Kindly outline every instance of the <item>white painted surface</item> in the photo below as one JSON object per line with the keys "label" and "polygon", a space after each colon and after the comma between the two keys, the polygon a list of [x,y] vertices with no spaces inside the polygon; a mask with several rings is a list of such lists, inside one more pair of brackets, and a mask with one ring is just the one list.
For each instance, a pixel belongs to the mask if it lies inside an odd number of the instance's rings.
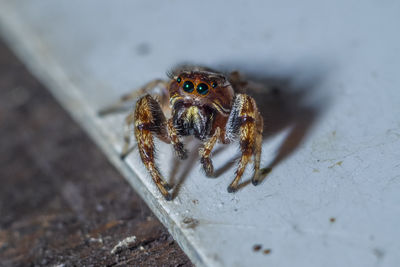
{"label": "white painted surface", "polygon": [[[2,32],[27,64],[48,86],[73,115],[87,130],[150,205],[196,264],[209,266],[400,266],[400,52],[400,5],[397,1],[273,1],[141,1],[1,1],[0,18]],[[174,202],[164,201],[141,164],[136,152],[127,159],[128,166],[117,159],[121,144],[122,115],[110,116],[104,119],[96,117],[96,111],[130,90],[154,78],[163,78],[166,70],[179,62],[193,62],[230,69],[236,68],[253,76],[276,79],[286,83],[282,88],[282,102],[258,97],[260,107],[271,105],[270,129],[263,143],[262,166],[270,166],[284,146],[291,152],[275,165],[264,183],[257,187],[248,185],[236,194],[228,194],[226,188],[233,178],[234,166],[215,179],[206,179],[198,162],[189,160],[179,164],[175,180],[184,180]],[[171,180],[171,166],[176,166],[170,147],[160,144],[159,155],[160,169],[167,179]],[[215,169],[225,166],[237,153],[237,146],[233,145],[214,157]],[[268,255],[252,250],[256,243],[272,250]],[[184,218],[193,218],[199,222],[195,228],[186,227]]]}

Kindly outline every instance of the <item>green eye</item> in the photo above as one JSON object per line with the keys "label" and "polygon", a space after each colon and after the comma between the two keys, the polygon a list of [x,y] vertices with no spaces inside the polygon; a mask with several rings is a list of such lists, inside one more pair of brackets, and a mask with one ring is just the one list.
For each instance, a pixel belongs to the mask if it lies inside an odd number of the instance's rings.
{"label": "green eye", "polygon": [[194,84],[192,82],[188,81],[187,81],[183,84],[183,87],[184,91],[189,93],[193,92],[194,88]]}
{"label": "green eye", "polygon": [[214,82],[210,85],[214,88],[217,87],[218,84],[215,82]]}
{"label": "green eye", "polygon": [[197,87],[197,92],[202,95],[204,95],[208,93],[208,85],[204,83],[200,83]]}
{"label": "green eye", "polygon": [[176,81],[179,83],[181,82],[181,78],[179,76]]}

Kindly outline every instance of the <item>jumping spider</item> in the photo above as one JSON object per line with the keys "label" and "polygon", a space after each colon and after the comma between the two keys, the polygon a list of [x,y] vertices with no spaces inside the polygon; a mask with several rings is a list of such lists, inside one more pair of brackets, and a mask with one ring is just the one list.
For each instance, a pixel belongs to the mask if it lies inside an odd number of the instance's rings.
{"label": "jumping spider", "polygon": [[[227,188],[228,192],[234,192],[238,190],[239,182],[249,161],[254,155],[254,174],[251,181],[255,186],[261,181],[260,160],[262,145],[263,119],[259,112],[254,99],[246,94],[237,93],[243,91],[242,85],[238,80],[238,72],[232,73],[229,77],[207,68],[186,66],[175,69],[169,75],[170,81],[158,80],[151,81],[138,91],[132,93],[121,98],[120,102],[103,111],[103,114],[116,109],[124,103],[141,95],[136,104],[135,110],[126,117],[126,132],[124,138],[125,144],[121,155],[123,159],[130,151],[129,147],[131,134],[130,128],[134,126],[134,133],[142,161],[149,172],[158,188],[166,200],[172,200],[172,195],[167,191],[171,188],[163,178],[155,162],[155,147],[153,137],[157,137],[161,140],[172,145],[178,158],[182,160],[187,158],[187,152],[179,137],[192,135],[204,142],[199,152],[201,159],[201,163],[207,176],[213,176],[213,166],[210,156],[212,149],[217,141],[226,144],[238,139],[240,144],[241,156],[234,181]],[[164,114],[171,114],[169,118]]]}

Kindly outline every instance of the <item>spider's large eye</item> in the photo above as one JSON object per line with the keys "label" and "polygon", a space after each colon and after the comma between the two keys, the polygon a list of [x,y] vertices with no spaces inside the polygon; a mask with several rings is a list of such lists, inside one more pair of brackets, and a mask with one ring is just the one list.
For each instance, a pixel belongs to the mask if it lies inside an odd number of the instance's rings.
{"label": "spider's large eye", "polygon": [[214,88],[217,87],[218,84],[215,82],[214,82],[210,85]]}
{"label": "spider's large eye", "polygon": [[189,93],[193,92],[194,88],[194,84],[192,82],[188,81],[187,81],[183,84],[183,87],[184,91]]}
{"label": "spider's large eye", "polygon": [[181,82],[181,78],[179,76],[176,81],[178,82],[176,83],[180,83]]}
{"label": "spider's large eye", "polygon": [[202,95],[204,95],[208,93],[208,85],[204,83],[200,83],[197,87],[197,92]]}

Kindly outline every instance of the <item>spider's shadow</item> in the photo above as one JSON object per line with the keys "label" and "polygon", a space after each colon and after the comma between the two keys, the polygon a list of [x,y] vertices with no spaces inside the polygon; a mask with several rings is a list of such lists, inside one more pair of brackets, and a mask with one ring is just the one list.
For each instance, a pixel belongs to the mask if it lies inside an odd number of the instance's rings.
{"label": "spider's shadow", "polygon": [[[282,132],[287,129],[289,132],[284,140],[280,145],[272,159],[262,170],[264,180],[268,173],[275,167],[290,156],[301,144],[305,139],[310,130],[324,110],[328,107],[328,100],[330,100],[326,93],[318,90],[326,76],[327,68],[318,64],[312,64],[297,66],[292,66],[291,70],[283,71],[278,74],[273,74],[277,71],[270,71],[272,66],[250,66],[250,68],[242,68],[250,71],[244,72],[240,71],[240,79],[236,80],[237,85],[236,88],[241,88],[240,93],[245,93],[253,97],[256,101],[261,114],[264,119],[263,139],[265,140]],[[170,179],[175,182],[175,177],[181,163],[187,166],[185,170],[176,182],[173,196],[177,194],[188,173],[198,158],[197,153],[195,153],[197,157],[192,157],[187,161],[184,162],[174,161],[174,167],[170,174]],[[218,177],[231,168],[237,161],[240,157],[240,153],[219,168],[215,170],[215,176]],[[224,64],[224,69],[236,69],[231,66],[243,66],[243,64]],[[249,184],[251,180],[246,180],[238,187],[241,188]],[[214,151],[213,155],[222,151]]]}
{"label": "spider's shadow", "polygon": [[[178,194],[180,190],[190,171],[196,163],[197,162],[199,162],[199,156],[197,152],[200,148],[200,144],[195,144],[197,145],[192,145],[190,151],[194,152],[193,153],[189,152],[188,158],[184,161],[180,160],[175,157],[173,157],[172,162],[172,168],[170,171],[169,179],[168,183],[173,187],[172,195],[172,199],[174,199]],[[181,172],[178,178],[177,176],[178,172],[181,166],[184,166],[184,168]],[[193,140],[189,143],[194,143],[195,140]]]}

